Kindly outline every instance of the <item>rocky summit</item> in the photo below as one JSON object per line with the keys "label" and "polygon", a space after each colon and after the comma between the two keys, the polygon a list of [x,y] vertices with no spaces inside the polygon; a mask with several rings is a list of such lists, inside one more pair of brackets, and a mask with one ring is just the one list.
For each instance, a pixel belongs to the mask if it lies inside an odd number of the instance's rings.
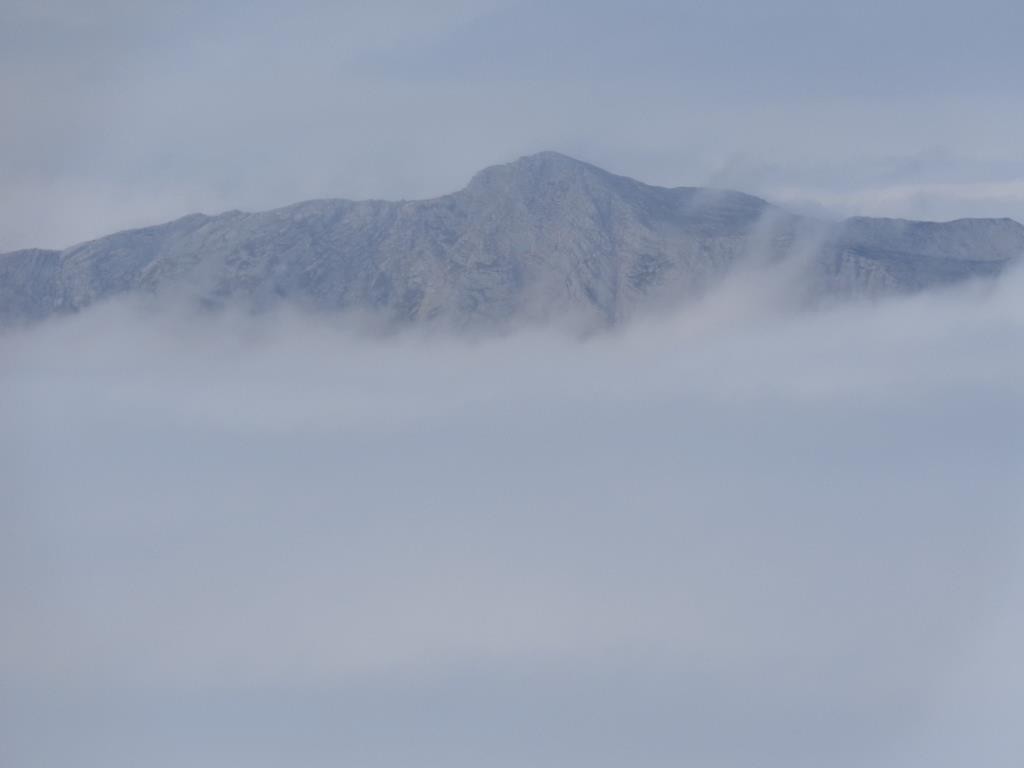
{"label": "rocky summit", "polygon": [[22,324],[80,310],[113,297],[140,295],[188,301],[206,307],[236,305],[259,310],[287,302],[316,311],[363,311],[397,322],[434,321],[461,327],[494,327],[568,316],[603,326],[616,323],[642,312],[677,305],[698,296],[744,265],[789,265],[802,301],[907,293],[971,278],[992,278],[1024,255],[1024,226],[1010,219],[965,219],[939,223],[857,217],[834,223],[791,214],[759,198],[737,192],[690,187],[664,188],[647,185],[556,153],[544,152],[480,171],[463,190],[439,198],[414,201],[315,200],[261,213],[193,214],[169,223],[113,234],[60,251],[26,250],[0,255],[0,325]]}

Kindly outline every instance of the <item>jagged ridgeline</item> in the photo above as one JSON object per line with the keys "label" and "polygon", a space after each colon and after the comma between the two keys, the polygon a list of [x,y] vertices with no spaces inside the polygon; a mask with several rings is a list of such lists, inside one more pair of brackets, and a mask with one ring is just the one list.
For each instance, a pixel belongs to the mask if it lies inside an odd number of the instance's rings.
{"label": "jagged ridgeline", "polygon": [[166,224],[114,234],[61,251],[25,250],[0,256],[0,323],[11,326],[79,310],[115,296],[152,295],[212,308],[232,304],[259,310],[288,302],[317,311],[365,310],[396,322],[431,321],[486,327],[572,315],[600,324],[613,324],[647,309],[677,305],[708,290],[741,264],[788,264],[803,300],[910,292],[972,278],[996,276],[1024,254],[1024,227],[1010,219],[964,219],[946,223],[860,218],[834,223],[793,215],[758,198],[737,192],[685,187],[660,189],[555,153],[546,152],[480,171],[463,190],[436,199],[401,202],[318,200],[260,213],[230,212],[214,216],[194,214]]}

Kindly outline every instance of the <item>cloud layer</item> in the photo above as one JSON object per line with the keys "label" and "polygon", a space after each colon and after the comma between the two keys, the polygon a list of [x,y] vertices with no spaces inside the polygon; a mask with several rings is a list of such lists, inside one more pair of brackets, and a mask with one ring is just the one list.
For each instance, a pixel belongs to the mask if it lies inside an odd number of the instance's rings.
{"label": "cloud layer", "polygon": [[1015,273],[999,285],[805,315],[779,313],[743,284],[732,285],[685,314],[584,341],[537,331],[479,342],[414,335],[375,340],[300,314],[195,319],[115,305],[0,338],[0,452],[5,502],[0,526],[0,760],[17,766],[540,765],[876,766],[1013,765],[1023,746],[1013,719],[1023,703],[1017,649],[1024,638],[1021,503],[1024,498],[1024,281]]}

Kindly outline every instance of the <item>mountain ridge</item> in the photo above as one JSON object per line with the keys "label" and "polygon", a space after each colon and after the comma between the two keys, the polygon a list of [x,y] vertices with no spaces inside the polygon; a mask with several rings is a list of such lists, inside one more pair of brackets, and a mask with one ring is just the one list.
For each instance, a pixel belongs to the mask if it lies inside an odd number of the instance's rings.
{"label": "mountain ridge", "polygon": [[606,327],[648,310],[677,305],[704,293],[744,263],[798,261],[804,301],[910,292],[974,277],[994,277],[1024,254],[1024,226],[1010,219],[960,219],[944,223],[857,217],[834,223],[793,214],[758,197],[730,190],[652,186],[555,152],[544,152],[478,171],[462,189],[436,198],[394,201],[333,198],[308,200],[261,212],[193,213],[169,222],[118,232],[61,250],[27,249],[0,255],[0,324],[23,324],[82,309],[118,295],[177,296],[210,308],[237,302],[258,310],[286,301],[319,311],[360,310],[379,314],[393,322],[444,321],[459,326],[500,326],[521,320],[540,322],[569,313]]}

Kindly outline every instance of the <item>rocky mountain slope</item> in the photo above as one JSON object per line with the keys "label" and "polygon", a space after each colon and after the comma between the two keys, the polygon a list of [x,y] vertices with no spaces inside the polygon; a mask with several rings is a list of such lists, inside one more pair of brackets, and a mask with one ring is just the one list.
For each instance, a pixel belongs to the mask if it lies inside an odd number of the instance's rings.
{"label": "rocky mountain slope", "polygon": [[314,310],[364,310],[398,321],[434,320],[471,328],[573,315],[588,323],[611,324],[645,310],[677,304],[702,293],[742,264],[792,264],[804,300],[908,292],[974,277],[992,277],[1024,255],[1024,227],[1009,219],[970,219],[944,223],[858,218],[835,224],[792,215],[755,197],[735,192],[684,187],[668,189],[646,185],[555,153],[542,153],[481,171],[460,192],[429,200],[392,202],[378,201],[316,200],[262,213],[230,212],[215,216],[196,214],[162,225],[118,233],[60,251],[24,250],[0,256],[0,324],[24,323],[78,310],[114,296],[141,294],[187,300],[210,308],[236,302],[259,310],[287,300]]}

